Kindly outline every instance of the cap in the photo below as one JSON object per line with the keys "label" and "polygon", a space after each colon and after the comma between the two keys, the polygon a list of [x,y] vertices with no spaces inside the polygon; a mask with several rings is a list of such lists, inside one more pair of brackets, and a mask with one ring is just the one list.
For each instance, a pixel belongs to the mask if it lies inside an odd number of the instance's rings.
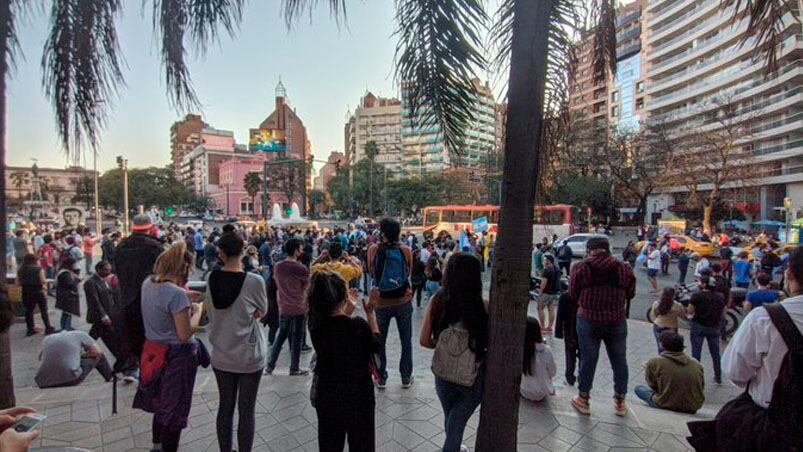
{"label": "cap", "polygon": [[152,221],[149,215],[145,214],[137,214],[133,219],[132,231],[139,232],[149,232],[152,227]]}

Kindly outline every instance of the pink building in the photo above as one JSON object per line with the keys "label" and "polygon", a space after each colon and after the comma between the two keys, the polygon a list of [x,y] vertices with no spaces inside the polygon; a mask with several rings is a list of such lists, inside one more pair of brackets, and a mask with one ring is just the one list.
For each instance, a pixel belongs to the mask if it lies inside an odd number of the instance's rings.
{"label": "pink building", "polygon": [[[261,216],[263,192],[261,188],[254,200],[248,195],[244,185],[246,175],[253,172],[258,174],[262,181],[263,167],[263,158],[257,158],[245,159],[241,158],[233,158],[219,163],[219,183],[216,190],[209,195],[214,204],[213,208],[223,211],[225,216],[252,215],[256,214]],[[273,204],[285,205],[287,201],[286,195],[280,192],[270,190],[269,197],[268,215],[270,215],[270,209]]]}

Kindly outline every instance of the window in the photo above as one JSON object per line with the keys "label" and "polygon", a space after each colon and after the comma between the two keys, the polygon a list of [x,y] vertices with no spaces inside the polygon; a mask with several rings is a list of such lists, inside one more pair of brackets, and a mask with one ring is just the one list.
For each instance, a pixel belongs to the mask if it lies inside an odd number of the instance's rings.
{"label": "window", "polygon": [[619,113],[619,109],[618,106],[613,106],[611,109],[611,116],[613,117],[617,117]]}
{"label": "window", "polygon": [[447,218],[448,222],[455,223],[471,223],[471,211],[467,210],[458,210],[456,211],[449,211]]}
{"label": "window", "polygon": [[636,83],[636,90],[639,94],[640,93],[644,92],[645,88],[645,83],[642,81]]}
{"label": "window", "polygon": [[432,211],[427,212],[426,219],[425,221],[427,225],[434,225],[440,222],[440,212],[436,210],[432,210]]}
{"label": "window", "polygon": [[490,215],[489,211],[485,210],[474,210],[476,211],[472,211],[472,220],[478,219],[479,218],[486,217],[490,222]]}
{"label": "window", "polygon": [[644,101],[643,98],[640,98],[636,100],[635,108],[638,110],[643,109],[644,105]]}
{"label": "window", "polygon": [[253,210],[254,206],[252,202],[250,201],[240,201],[240,213],[243,214],[249,214],[254,212]]}
{"label": "window", "polygon": [[611,101],[615,103],[616,102],[618,102],[619,94],[618,92],[613,92],[611,95]]}

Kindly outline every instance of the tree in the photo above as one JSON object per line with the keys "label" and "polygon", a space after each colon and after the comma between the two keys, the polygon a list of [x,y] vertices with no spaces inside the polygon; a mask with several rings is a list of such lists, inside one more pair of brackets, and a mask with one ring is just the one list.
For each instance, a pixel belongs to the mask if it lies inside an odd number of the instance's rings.
{"label": "tree", "polygon": [[31,184],[29,173],[26,171],[16,171],[9,176],[14,186],[17,190],[18,194],[18,199],[22,201],[22,193],[23,187],[28,186]]}
{"label": "tree", "polygon": [[365,206],[370,206],[372,192],[379,192],[382,188],[382,168],[373,164],[366,158],[348,167],[339,168],[334,176],[329,182],[327,189],[331,196],[335,205],[339,210],[350,211],[352,204],[363,207],[360,213],[370,214],[370,208],[366,209]]}
{"label": "tree", "polygon": [[[175,179],[172,171],[168,168],[148,167],[150,168],[132,168],[128,170],[129,190],[129,201],[131,206],[143,205],[147,208],[151,206],[156,206],[161,208],[172,207],[185,204],[192,198],[189,190]],[[122,170],[115,168],[104,173],[99,179],[100,205],[107,208],[115,208],[122,212],[123,208],[123,183]]]}
{"label": "tree", "polygon": [[374,176],[374,167],[375,159],[379,152],[379,149],[375,141],[371,140],[365,144],[365,157],[370,162],[369,179],[369,207],[368,214],[371,218],[375,215],[374,202],[373,180]]}
{"label": "tree", "polygon": [[256,220],[256,204],[255,199],[261,188],[262,184],[262,180],[258,172],[250,172],[245,175],[244,180],[244,186],[246,191],[251,198],[254,211],[253,215]]}
{"label": "tree", "polygon": [[270,166],[270,181],[271,187],[284,194],[288,203],[292,203],[296,195],[300,194],[306,189],[304,175],[305,165],[305,161],[284,157],[279,157]]}
{"label": "tree", "polygon": [[71,201],[74,203],[83,203],[86,207],[87,211],[91,210],[91,203],[93,202],[94,192],[94,178],[90,176],[82,176],[72,180],[74,186],[75,194]]}

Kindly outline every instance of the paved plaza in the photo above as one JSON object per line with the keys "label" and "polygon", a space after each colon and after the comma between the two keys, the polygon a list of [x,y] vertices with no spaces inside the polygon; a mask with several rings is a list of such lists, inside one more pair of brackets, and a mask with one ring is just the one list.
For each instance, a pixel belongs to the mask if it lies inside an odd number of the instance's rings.
{"label": "paved plaza", "polygon": [[[677,451],[688,450],[686,421],[713,417],[721,405],[740,392],[730,385],[716,386],[712,381],[710,358],[704,353],[703,364],[706,369],[706,404],[694,417],[648,408],[632,394],[633,385],[645,384],[641,364],[656,354],[650,324],[632,319],[629,323],[628,350],[630,373],[629,413],[624,419],[614,416],[612,400],[612,374],[605,354],[601,353],[592,396],[592,415],[587,417],[577,414],[568,402],[576,390],[563,384],[563,345],[561,340],[549,338],[558,365],[557,394],[540,404],[520,402],[519,450],[552,451],[585,450],[591,451],[636,450]],[[48,416],[42,427],[38,447],[75,446],[100,451],[148,450],[151,444],[149,414],[130,408],[136,387],[119,384],[119,414],[112,415],[112,386],[94,374],[79,387],[40,390],[34,386],[33,377],[37,369],[42,335],[26,338],[24,324],[15,324],[11,330],[15,384],[18,404],[31,406]],[[429,369],[432,352],[417,346],[417,337],[424,309],[414,312],[414,354],[416,383],[411,389],[401,389],[397,370],[400,350],[395,325],[390,330],[388,351],[390,376],[387,390],[377,392],[376,443],[379,451],[438,451],[444,437],[441,408],[435,393],[433,376]],[[311,377],[288,377],[289,354],[285,348],[274,376],[263,377],[258,397],[255,450],[264,451],[317,450],[316,414],[309,402],[308,395]],[[211,369],[201,369],[198,374],[189,425],[182,435],[182,451],[216,451],[215,415],[218,403],[217,387]],[[469,422],[464,443],[472,447],[479,417],[477,412]],[[639,277],[639,297],[647,298],[643,277]],[[302,365],[307,365],[311,355],[303,354]],[[57,311],[51,309],[51,319],[56,319]],[[83,322],[76,322],[80,328],[88,329]]]}

